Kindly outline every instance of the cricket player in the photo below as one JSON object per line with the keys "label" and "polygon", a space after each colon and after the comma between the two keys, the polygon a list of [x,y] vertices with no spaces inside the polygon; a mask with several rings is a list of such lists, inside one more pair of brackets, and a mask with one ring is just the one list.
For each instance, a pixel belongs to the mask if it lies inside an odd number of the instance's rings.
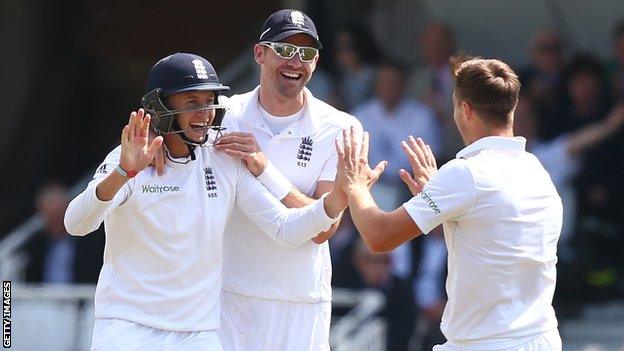
{"label": "cricket player", "polygon": [[[218,95],[229,88],[221,84],[213,67],[206,59],[194,54],[177,53],[160,60],[152,69],[147,79],[146,93],[142,100],[143,109],[132,113],[129,121],[122,131],[121,144],[108,155],[85,190],[72,201],[66,213],[65,224],[69,234],[82,236],[92,232],[104,221],[106,236],[104,262],[97,285],[95,300],[95,323],[91,350],[222,350],[216,331],[220,325],[219,296],[221,288],[223,236],[226,224],[235,208],[272,240],[286,247],[297,247],[329,228],[335,222],[346,205],[344,197],[329,195],[301,209],[287,209],[247,170],[241,161],[214,150],[210,145],[218,135],[224,110],[218,102]],[[159,178],[153,168],[146,168],[163,142],[166,147],[168,160],[165,175]],[[150,124],[159,135],[150,144],[148,136]]]}
{"label": "cricket player", "polygon": [[402,144],[414,171],[413,177],[402,169],[401,176],[416,196],[389,214],[377,208],[366,185],[368,139],[365,133],[361,152],[355,151],[353,134],[344,132],[344,146],[337,145],[339,163],[336,181],[348,195],[351,216],[362,237],[372,251],[389,251],[405,242],[442,224],[448,253],[447,302],[440,327],[448,341],[433,350],[470,350],[549,351],[562,349],[552,302],[556,278],[556,248],[562,225],[562,203],[550,177],[535,156],[525,150],[526,139],[514,136],[512,127],[520,86],[517,76],[507,64],[493,59],[463,59],[456,56],[451,62],[454,79],[454,118],[466,147],[452,160],[438,170],[431,149],[420,139],[411,138]]}
{"label": "cricket player", "polygon": [[[302,207],[312,203],[323,194],[332,191],[337,162],[334,141],[341,136],[341,130],[352,127],[361,132],[361,125],[357,119],[315,98],[305,86],[313,74],[319,57],[320,41],[313,21],[301,11],[285,9],[271,14],[265,22],[253,51],[255,61],[260,65],[260,84],[254,91],[230,97],[224,124],[237,132],[224,135],[216,148],[232,156],[241,158],[253,174],[278,198],[289,207]],[[337,223],[328,231],[295,247],[278,245],[262,233],[262,229],[247,218],[242,211],[235,209],[227,226],[228,233],[224,238],[224,277],[222,297],[222,327],[220,331],[224,348],[228,351],[267,350],[329,350],[329,331],[331,315],[331,260],[327,240],[336,229]]]}

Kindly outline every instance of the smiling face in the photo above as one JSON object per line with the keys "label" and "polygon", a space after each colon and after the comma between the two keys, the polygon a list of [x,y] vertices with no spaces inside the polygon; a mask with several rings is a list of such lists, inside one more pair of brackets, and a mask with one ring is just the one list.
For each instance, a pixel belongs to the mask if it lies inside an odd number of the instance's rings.
{"label": "smiling face", "polygon": [[[268,88],[274,93],[286,98],[293,98],[302,92],[304,86],[310,79],[315,69],[318,58],[318,54],[311,62],[302,62],[298,53],[288,60],[278,56],[271,48],[257,43],[254,48],[254,55],[256,60],[261,66],[261,75],[260,77],[261,85]],[[297,34],[286,38],[280,42],[292,44],[298,46],[315,47],[315,42],[309,35],[303,34]]]}
{"label": "smiling face", "polygon": [[206,128],[210,126],[215,117],[215,109],[206,109],[205,107],[215,103],[215,96],[213,91],[192,91],[190,92],[184,92],[173,95],[167,98],[167,104],[171,110],[192,110],[187,112],[183,112],[177,115],[177,122],[186,137],[194,142],[203,143],[206,136]]}

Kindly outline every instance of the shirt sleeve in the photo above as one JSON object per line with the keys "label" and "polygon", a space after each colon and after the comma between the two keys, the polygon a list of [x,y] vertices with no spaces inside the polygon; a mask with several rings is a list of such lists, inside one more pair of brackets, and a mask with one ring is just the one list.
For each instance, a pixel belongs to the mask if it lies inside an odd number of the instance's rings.
{"label": "shirt sleeve", "polygon": [[101,224],[110,211],[117,207],[125,201],[131,193],[129,185],[133,180],[126,183],[117,193],[111,201],[102,201],[97,198],[96,193],[96,188],[99,183],[107,177],[110,172],[113,172],[119,163],[120,153],[120,146],[110,153],[102,163],[98,167],[92,179],[87,186],[85,190],[74,198],[70,203],[65,214],[64,221],[66,229],[71,235],[78,236],[84,236],[96,230]]}
{"label": "shirt sleeve", "polygon": [[241,177],[237,185],[236,194],[236,204],[248,218],[268,235],[277,243],[284,246],[294,248],[310,240],[322,232],[328,230],[331,225],[337,221],[339,217],[331,219],[326,213],[324,207],[324,196],[310,205],[302,208],[287,208],[246,169],[241,169]]}
{"label": "shirt sleeve", "polygon": [[424,234],[427,234],[441,223],[456,220],[462,215],[466,213],[473,207],[475,198],[475,185],[472,175],[466,165],[464,160],[456,159],[449,162],[439,169],[437,173],[433,176],[425,186],[422,191],[402,205],[415,223]]}

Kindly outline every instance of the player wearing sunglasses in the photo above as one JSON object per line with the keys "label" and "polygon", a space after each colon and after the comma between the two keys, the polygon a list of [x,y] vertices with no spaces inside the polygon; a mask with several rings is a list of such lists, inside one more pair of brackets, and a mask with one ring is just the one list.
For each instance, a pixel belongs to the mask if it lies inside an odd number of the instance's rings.
{"label": "player wearing sunglasses", "polygon": [[270,42],[267,41],[258,43],[271,48],[275,54],[285,59],[289,59],[293,58],[296,53],[298,53],[301,61],[304,62],[311,62],[315,60],[319,52],[318,48],[310,47],[298,46],[287,43],[275,42]]}
{"label": "player wearing sunglasses", "polygon": [[[228,130],[237,132],[224,135],[215,147],[231,156],[242,158],[252,173],[278,198],[288,207],[301,207],[333,189],[337,162],[336,150],[333,144],[343,129],[353,126],[361,131],[361,124],[354,117],[336,109],[313,96],[305,86],[312,76],[319,58],[320,43],[314,23],[304,12],[293,10],[280,10],[269,16],[253,49],[254,59],[260,66],[260,85],[246,94],[232,96],[228,102],[229,109],[223,121]],[[331,262],[327,239],[335,232],[337,224],[315,238],[292,248],[281,247],[269,241],[258,227],[235,210],[228,224],[228,233],[224,238],[224,258],[221,337],[225,351],[268,350],[329,350],[329,331],[331,315]]]}

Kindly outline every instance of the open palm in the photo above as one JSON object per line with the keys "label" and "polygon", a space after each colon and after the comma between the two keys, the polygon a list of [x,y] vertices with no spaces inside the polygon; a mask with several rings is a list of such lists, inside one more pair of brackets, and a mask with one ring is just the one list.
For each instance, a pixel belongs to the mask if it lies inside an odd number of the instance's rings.
{"label": "open palm", "polygon": [[368,132],[364,132],[361,142],[361,147],[358,154],[357,147],[359,143],[356,137],[354,127],[348,132],[343,130],[343,142],[341,146],[337,140],[335,143],[338,159],[336,182],[347,194],[350,186],[365,186],[369,188],[379,179],[387,163],[386,161],[382,161],[372,170],[368,162],[369,138]]}
{"label": "open palm", "polygon": [[163,141],[162,136],[158,136],[152,140],[151,144],[149,144],[149,135],[150,115],[145,113],[144,109],[139,109],[137,113],[133,111],[130,115],[128,124],[123,129],[121,139],[121,149],[120,166],[126,171],[138,172],[146,168],[153,159],[156,152],[160,147]]}

